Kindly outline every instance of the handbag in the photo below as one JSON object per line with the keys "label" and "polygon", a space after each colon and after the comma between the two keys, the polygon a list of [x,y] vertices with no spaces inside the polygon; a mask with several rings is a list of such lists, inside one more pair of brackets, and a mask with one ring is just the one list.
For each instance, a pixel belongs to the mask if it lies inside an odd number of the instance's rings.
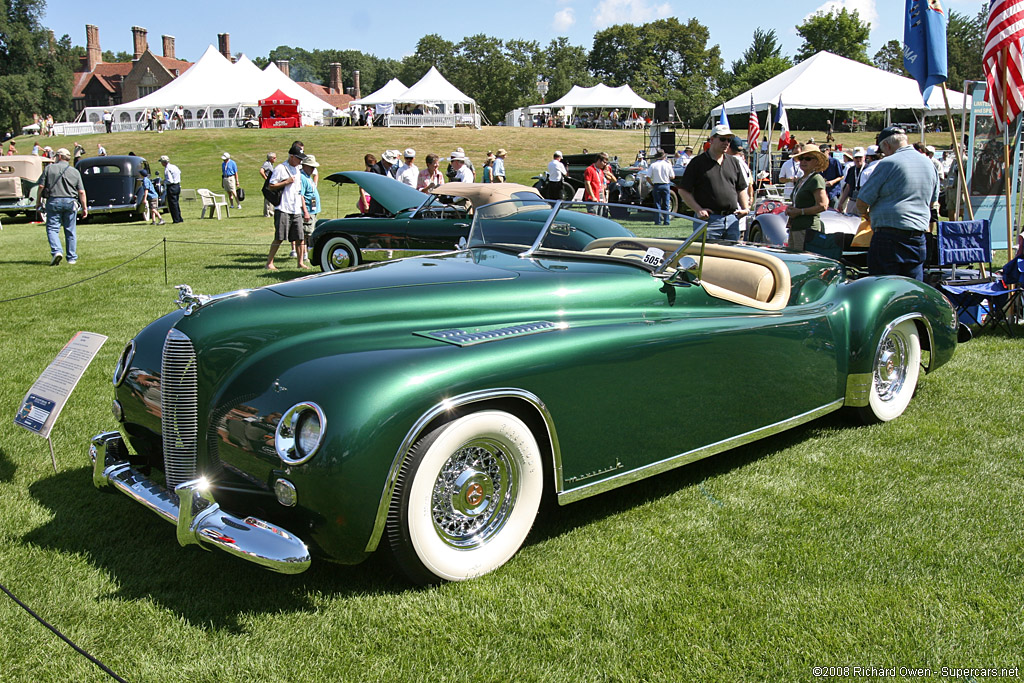
{"label": "handbag", "polygon": [[279,189],[274,190],[270,189],[270,177],[268,176],[265,180],[262,189],[262,193],[266,201],[274,207],[278,207],[281,203],[283,190]]}
{"label": "handbag", "polygon": [[245,192],[243,188],[239,187],[236,192],[238,201],[240,203],[244,201],[245,199]]}

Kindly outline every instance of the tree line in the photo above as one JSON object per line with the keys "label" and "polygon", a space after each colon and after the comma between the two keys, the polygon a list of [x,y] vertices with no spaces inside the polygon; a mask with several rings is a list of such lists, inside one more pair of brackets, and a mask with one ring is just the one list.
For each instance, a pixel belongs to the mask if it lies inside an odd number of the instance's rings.
{"label": "tree line", "polygon": [[[619,24],[596,32],[590,50],[559,36],[543,46],[536,41],[473,35],[454,43],[436,34],[425,35],[417,42],[415,52],[399,61],[358,51],[280,46],[252,61],[262,68],[272,61],[288,59],[293,80],[329,84],[331,63],[341,63],[344,86],[353,86],[353,72],[359,70],[363,96],[396,78],[411,86],[434,65],[458,88],[476,100],[481,111],[495,124],[512,108],[541,103],[536,84],[541,78],[549,83],[545,101],[555,101],[574,85],[589,86],[602,82],[612,87],[627,84],[646,100],[675,100],[677,118],[699,127],[714,107],[823,50],[903,75],[901,42],[891,39],[871,57],[867,56],[871,27],[857,12],[844,9],[815,13],[795,28],[803,43],[793,57],[783,54],[775,29],[754,28],[752,43],[727,69],[718,44],[710,44],[710,30],[696,19],[664,18],[641,25]],[[36,111],[67,120],[71,115],[71,74],[84,50],[65,36],[58,40],[39,22],[45,0],[2,0],[5,9],[0,18],[0,126],[17,129],[22,118]],[[988,8],[983,5],[976,16],[949,11],[947,36],[950,86],[958,89],[965,79],[982,79],[981,54]],[[130,61],[130,54],[104,52],[105,61]],[[802,119],[816,114],[792,112],[790,123],[799,128]],[[849,84],[853,87],[871,87],[867,84]]]}

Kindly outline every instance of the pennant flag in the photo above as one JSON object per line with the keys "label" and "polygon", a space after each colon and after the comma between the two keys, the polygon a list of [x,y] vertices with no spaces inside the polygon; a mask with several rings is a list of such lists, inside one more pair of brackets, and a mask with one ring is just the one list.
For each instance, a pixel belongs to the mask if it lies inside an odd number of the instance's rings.
{"label": "pennant flag", "polygon": [[933,86],[947,81],[947,50],[946,31],[947,19],[939,0],[906,0],[906,9],[903,53],[904,51],[904,68],[917,81],[925,102],[929,99]]}
{"label": "pennant flag", "polygon": [[[1013,120],[1024,108],[1024,98],[1021,91],[1024,84],[1022,76],[1020,40],[1024,33],[1024,0],[991,0],[982,60],[987,82],[986,99],[991,105],[996,123],[1001,128],[1003,124]],[[1009,80],[1004,83],[1004,63]],[[1002,55],[1004,49],[1007,56],[1004,62]]]}
{"label": "pennant flag", "polygon": [[758,117],[755,109],[753,99],[751,95],[751,100],[748,127],[748,145],[751,150],[754,150],[757,143],[760,132]]}
{"label": "pennant flag", "polygon": [[780,131],[780,136],[778,144],[778,149],[780,150],[789,145],[790,137],[788,118],[783,105],[782,101],[780,97],[774,121],[779,125]]}
{"label": "pennant flag", "polygon": [[729,126],[728,120],[726,116],[724,102],[720,113],[719,124]]}

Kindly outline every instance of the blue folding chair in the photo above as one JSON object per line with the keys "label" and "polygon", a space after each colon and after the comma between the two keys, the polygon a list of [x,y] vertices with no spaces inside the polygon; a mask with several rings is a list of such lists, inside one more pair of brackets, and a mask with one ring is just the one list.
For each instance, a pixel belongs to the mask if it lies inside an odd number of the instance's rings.
{"label": "blue folding chair", "polygon": [[[958,320],[963,323],[995,328],[1002,326],[1010,336],[1014,334],[1007,314],[1021,294],[1020,289],[1008,289],[1001,276],[993,273],[991,267],[992,258],[990,224],[988,219],[969,221],[947,221],[938,223],[937,248],[939,266],[952,266],[949,277],[941,279],[937,286],[947,296],[957,309]],[[957,271],[957,266],[966,266],[979,263],[979,268]]]}

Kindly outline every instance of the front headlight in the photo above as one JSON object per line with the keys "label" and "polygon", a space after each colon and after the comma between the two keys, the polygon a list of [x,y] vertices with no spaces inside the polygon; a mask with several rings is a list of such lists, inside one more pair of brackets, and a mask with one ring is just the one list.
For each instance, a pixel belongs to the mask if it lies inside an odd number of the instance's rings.
{"label": "front headlight", "polygon": [[275,435],[275,446],[277,454],[287,464],[297,465],[308,461],[317,451],[321,444],[326,424],[325,416],[321,408],[314,403],[304,402],[295,405],[286,411],[279,422]]}
{"label": "front headlight", "polygon": [[132,360],[135,352],[135,343],[132,339],[125,347],[120,356],[115,367],[113,378],[113,385],[116,387],[120,386],[123,382],[131,365]]}

